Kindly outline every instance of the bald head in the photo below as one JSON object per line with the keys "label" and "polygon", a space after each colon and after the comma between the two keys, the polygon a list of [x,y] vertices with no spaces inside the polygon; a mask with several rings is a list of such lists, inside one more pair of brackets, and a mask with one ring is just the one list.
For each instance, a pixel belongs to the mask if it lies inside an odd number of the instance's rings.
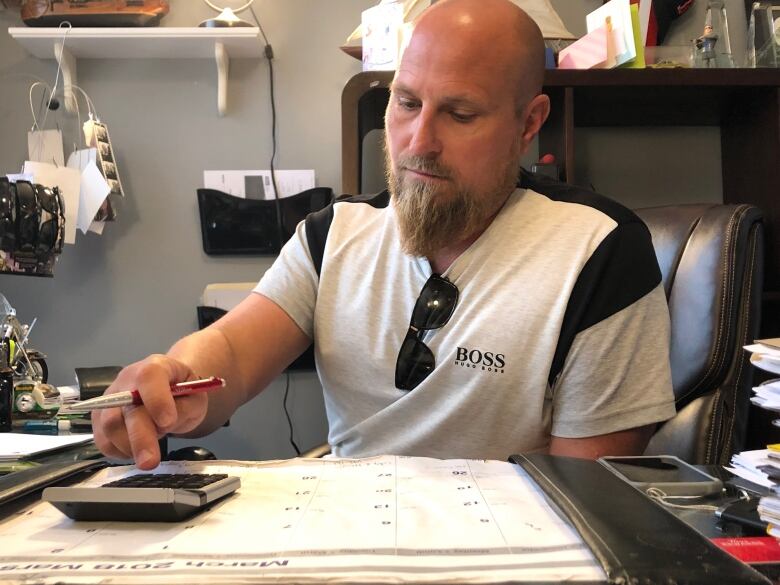
{"label": "bald head", "polygon": [[434,52],[437,43],[458,47],[461,57],[476,63],[488,63],[497,70],[497,74],[504,75],[510,89],[516,92],[518,104],[522,105],[541,92],[545,66],[543,37],[537,24],[521,9],[509,0],[439,0],[421,15],[417,22],[409,46],[417,41],[424,43],[429,51]]}

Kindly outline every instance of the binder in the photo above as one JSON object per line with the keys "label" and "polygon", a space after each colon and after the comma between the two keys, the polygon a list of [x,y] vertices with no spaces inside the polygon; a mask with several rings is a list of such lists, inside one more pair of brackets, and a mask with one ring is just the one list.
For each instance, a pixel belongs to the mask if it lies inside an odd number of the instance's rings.
{"label": "binder", "polygon": [[602,566],[610,585],[633,583],[645,585],[680,583],[691,585],[725,583],[730,585],[771,584],[769,580],[755,570],[726,553],[663,507],[595,461],[542,454],[512,455],[510,461],[520,465],[543,490],[550,500],[570,522]]}

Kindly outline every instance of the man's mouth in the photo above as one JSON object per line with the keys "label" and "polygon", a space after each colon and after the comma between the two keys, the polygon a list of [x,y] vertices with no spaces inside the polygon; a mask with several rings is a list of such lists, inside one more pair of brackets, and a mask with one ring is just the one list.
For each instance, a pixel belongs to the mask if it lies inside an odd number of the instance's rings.
{"label": "man's mouth", "polygon": [[448,179],[448,177],[430,172],[412,168],[404,167],[403,170],[409,173],[416,178],[426,180],[439,180],[443,181]]}

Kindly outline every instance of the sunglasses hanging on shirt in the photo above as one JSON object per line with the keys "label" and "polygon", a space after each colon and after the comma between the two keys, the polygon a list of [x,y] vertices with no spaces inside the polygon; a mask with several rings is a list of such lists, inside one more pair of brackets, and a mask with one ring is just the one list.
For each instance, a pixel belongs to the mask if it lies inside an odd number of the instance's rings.
{"label": "sunglasses hanging on shirt", "polygon": [[443,327],[449,320],[454,312],[459,296],[458,288],[445,277],[433,273],[424,285],[416,302],[412,315],[409,328],[400,349],[395,369],[395,386],[402,390],[413,390],[434,371],[436,362],[434,354],[421,339],[425,332]]}

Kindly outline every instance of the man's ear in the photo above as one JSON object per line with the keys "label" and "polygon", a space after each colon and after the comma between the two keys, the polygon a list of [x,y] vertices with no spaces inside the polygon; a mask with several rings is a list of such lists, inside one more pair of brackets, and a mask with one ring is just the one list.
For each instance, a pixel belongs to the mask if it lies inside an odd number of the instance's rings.
{"label": "man's ear", "polygon": [[524,127],[522,133],[522,141],[526,148],[536,136],[549,115],[550,111],[550,100],[547,95],[541,94],[535,97],[528,103],[523,112],[524,120]]}

